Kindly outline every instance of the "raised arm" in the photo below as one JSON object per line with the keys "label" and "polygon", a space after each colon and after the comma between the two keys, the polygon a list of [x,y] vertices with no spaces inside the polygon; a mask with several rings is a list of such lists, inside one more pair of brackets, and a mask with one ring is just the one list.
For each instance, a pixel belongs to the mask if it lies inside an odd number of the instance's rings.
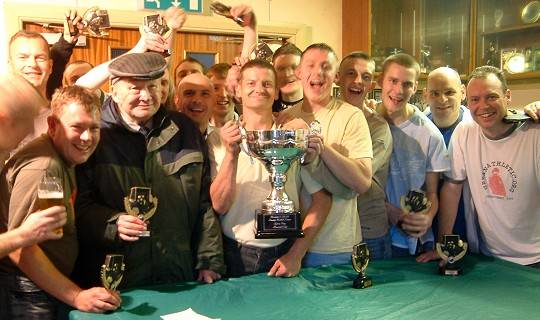
{"label": "raised arm", "polygon": [[244,37],[242,49],[240,57],[245,58],[249,58],[250,51],[256,44],[258,40],[257,27],[256,17],[252,7],[242,4],[232,7],[230,11],[231,15],[235,18],[241,18],[243,21],[242,26],[244,30]]}
{"label": "raised arm", "polygon": [[[141,37],[135,46],[125,54],[134,53],[140,53],[148,51],[163,52],[168,51],[172,46],[174,41],[173,41],[176,30],[182,27],[186,20],[186,15],[180,8],[172,7],[165,12],[164,16],[171,31],[171,32],[167,39],[158,34],[145,31],[143,27],[140,28]],[[109,65],[114,59],[97,66],[81,77],[77,80],[76,84],[92,90],[97,90],[108,81],[110,74],[108,68]]]}
{"label": "raised arm", "polygon": [[237,123],[233,121],[228,121],[220,130],[220,135],[221,143],[223,143],[226,151],[219,170],[210,187],[210,195],[215,212],[219,214],[226,214],[230,208],[233,202],[235,191],[238,160],[240,149],[241,135],[239,127]]}

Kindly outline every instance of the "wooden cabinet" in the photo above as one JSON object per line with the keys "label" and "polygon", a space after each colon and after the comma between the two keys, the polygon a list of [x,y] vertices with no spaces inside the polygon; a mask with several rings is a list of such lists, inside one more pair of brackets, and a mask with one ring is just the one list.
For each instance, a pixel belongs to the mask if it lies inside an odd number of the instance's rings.
{"label": "wooden cabinet", "polygon": [[488,64],[499,67],[507,72],[510,79],[540,77],[540,2],[528,0],[516,0],[512,1],[502,0],[478,0],[477,6],[476,61],[478,65]]}
{"label": "wooden cabinet", "polygon": [[343,56],[354,50],[368,50],[376,62],[378,72],[386,56],[394,53],[403,52],[413,55],[420,63],[423,75],[440,66],[449,66],[456,69],[464,77],[477,66],[488,64],[507,70],[509,79],[521,79],[540,78],[540,21],[525,23],[522,19],[523,8],[533,0],[451,0],[343,0]]}

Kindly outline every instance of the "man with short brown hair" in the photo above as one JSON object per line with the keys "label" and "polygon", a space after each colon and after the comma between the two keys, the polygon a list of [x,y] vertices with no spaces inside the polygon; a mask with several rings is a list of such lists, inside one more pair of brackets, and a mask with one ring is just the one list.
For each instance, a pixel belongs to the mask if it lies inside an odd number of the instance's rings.
{"label": "man with short brown hair", "polygon": [[9,319],[54,319],[58,310],[58,300],[79,310],[93,312],[102,312],[116,309],[120,304],[120,294],[98,287],[83,291],[69,279],[78,254],[78,242],[73,204],[76,188],[74,166],[85,162],[94,151],[99,140],[99,128],[100,108],[98,99],[88,90],[75,86],[62,89],[53,96],[52,105],[52,115],[48,117],[48,134],[40,137],[25,146],[8,161],[0,182],[0,192],[2,199],[8,199],[0,208],[2,223],[1,230],[16,228],[29,215],[37,209],[37,191],[38,185],[44,176],[57,177],[63,188],[63,203],[67,212],[67,224],[62,228],[63,235],[61,239],[48,241],[18,250],[12,253],[0,262],[1,276],[7,285],[1,287],[4,291],[3,311]]}

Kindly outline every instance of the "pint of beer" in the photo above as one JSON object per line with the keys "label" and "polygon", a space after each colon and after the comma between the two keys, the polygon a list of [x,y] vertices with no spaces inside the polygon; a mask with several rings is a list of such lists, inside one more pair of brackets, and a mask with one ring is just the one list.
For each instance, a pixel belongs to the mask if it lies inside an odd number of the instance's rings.
{"label": "pint of beer", "polygon": [[[38,186],[38,205],[40,210],[48,209],[53,206],[64,206],[64,197],[63,188],[60,179],[56,177],[44,176]],[[62,228],[58,228],[60,229],[54,231],[58,234],[62,234],[63,232]]]}

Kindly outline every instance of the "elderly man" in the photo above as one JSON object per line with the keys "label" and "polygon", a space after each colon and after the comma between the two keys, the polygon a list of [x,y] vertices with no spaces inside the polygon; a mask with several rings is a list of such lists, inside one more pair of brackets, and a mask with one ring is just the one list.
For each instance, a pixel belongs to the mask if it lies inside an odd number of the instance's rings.
{"label": "elderly man", "polygon": [[499,69],[489,66],[483,66],[476,69],[470,74],[467,89],[467,103],[474,121],[463,121],[455,130],[450,143],[449,152],[451,156],[451,170],[445,174],[446,180],[441,192],[440,234],[451,234],[457,210],[459,199],[465,180],[470,187],[473,202],[476,210],[467,215],[467,234],[470,248],[475,252],[491,255],[519,264],[540,267],[540,201],[538,195],[540,191],[540,125],[530,122],[508,123],[502,120],[507,114],[507,109],[511,100],[511,93],[507,86],[505,77]]}
{"label": "elderly man", "polygon": [[61,90],[54,95],[51,103],[52,115],[48,117],[48,134],[42,136],[28,144],[11,158],[4,169],[4,174],[0,181],[0,194],[3,199],[7,199],[0,208],[2,231],[18,227],[24,219],[38,208],[38,186],[43,177],[56,177],[63,188],[63,196],[62,200],[67,212],[67,222],[62,231],[63,235],[61,239],[48,241],[12,252],[9,256],[0,262],[3,296],[8,301],[2,301],[2,319],[56,319],[58,300],[82,311],[102,312],[116,309],[120,304],[120,298],[117,292],[110,292],[103,288],[94,288],[84,291],[67,278],[71,274],[78,253],[77,234],[75,226],[74,197],[77,191],[75,177],[74,166],[85,162],[95,149],[99,139],[99,127],[100,109],[98,100],[91,92],[79,87],[69,87]]}
{"label": "elderly man", "polygon": [[[128,287],[193,280],[197,279],[209,283],[219,279],[224,270],[220,226],[210,205],[208,189],[210,181],[205,144],[198,129],[184,114],[168,111],[160,105],[161,96],[158,82],[166,67],[166,61],[159,53],[131,53],[116,59],[108,67],[113,80],[112,97],[104,102],[102,121],[102,139],[94,155],[87,164],[78,168],[79,196],[77,200],[78,218],[78,229],[81,235],[81,256],[78,276],[84,281],[95,281],[105,253],[116,252],[125,254],[126,271],[121,286]],[[147,223],[135,216],[127,215],[123,198],[129,196],[131,187],[148,187],[159,201],[156,212]],[[140,233],[148,229],[152,232],[150,237],[139,237]]]}
{"label": "elderly man", "polygon": [[[6,74],[0,76],[0,94],[3,98],[0,102],[0,172],[4,165],[4,161],[12,149],[32,130],[34,117],[38,114],[38,109],[46,103],[33,87],[21,76]],[[19,248],[33,245],[42,241],[61,238],[60,234],[53,232],[67,222],[65,208],[61,206],[56,206],[45,210],[36,212],[29,216],[19,227],[0,235],[0,258]]]}
{"label": "elderly man", "polygon": [[212,82],[204,75],[200,73],[193,73],[182,79],[178,85],[175,97],[175,103],[177,110],[183,113],[189,118],[198,126],[201,133],[205,138],[208,134],[208,128],[210,116],[216,100],[215,99],[214,88]]}

